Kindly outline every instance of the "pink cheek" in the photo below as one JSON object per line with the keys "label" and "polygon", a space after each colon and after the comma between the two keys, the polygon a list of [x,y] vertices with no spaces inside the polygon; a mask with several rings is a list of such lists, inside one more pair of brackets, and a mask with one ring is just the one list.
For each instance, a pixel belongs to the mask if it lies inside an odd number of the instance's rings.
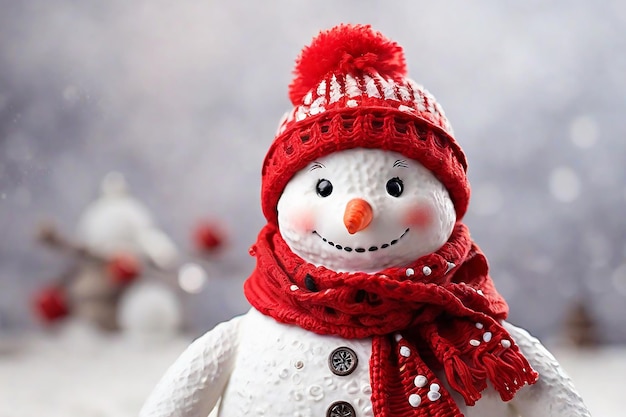
{"label": "pink cheek", "polygon": [[316,224],[314,214],[306,210],[297,210],[290,213],[289,218],[289,224],[292,230],[298,233],[304,234],[312,232],[316,228]]}
{"label": "pink cheek", "polygon": [[434,215],[433,210],[431,206],[427,204],[422,203],[415,205],[408,210],[404,218],[406,224],[413,227],[420,228],[424,229],[429,227],[433,223],[434,219]]}

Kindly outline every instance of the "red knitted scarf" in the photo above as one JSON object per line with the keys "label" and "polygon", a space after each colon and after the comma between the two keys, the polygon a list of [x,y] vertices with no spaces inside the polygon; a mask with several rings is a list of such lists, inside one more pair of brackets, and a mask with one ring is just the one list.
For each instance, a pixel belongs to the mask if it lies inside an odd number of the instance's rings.
{"label": "red knitted scarf", "polygon": [[489,275],[486,258],[472,242],[467,228],[459,222],[448,242],[437,252],[420,258],[407,267],[387,269],[375,274],[357,273],[339,273],[309,264],[291,252],[274,225],[267,225],[261,232],[250,253],[257,257],[257,267],[244,285],[245,296],[255,308],[281,322],[296,325],[316,333],[337,335],[347,338],[373,338],[372,355],[370,359],[370,377],[374,415],[378,417],[407,416],[458,417],[462,414],[449,393],[433,371],[443,368],[448,385],[460,394],[468,405],[474,405],[489,381],[505,401],[510,400],[521,386],[536,382],[538,377],[500,322],[507,314],[508,306],[497,292]]}

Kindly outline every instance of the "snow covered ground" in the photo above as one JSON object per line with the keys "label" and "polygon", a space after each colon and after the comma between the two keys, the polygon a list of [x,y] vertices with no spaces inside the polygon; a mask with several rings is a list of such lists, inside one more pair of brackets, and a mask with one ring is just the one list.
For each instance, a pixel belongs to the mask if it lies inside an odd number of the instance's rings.
{"label": "snow covered ground", "polygon": [[177,337],[151,340],[99,334],[81,326],[74,326],[54,335],[34,335],[17,340],[18,348],[0,354],[0,417],[31,417],[45,415],[52,417],[75,417],[136,416],[144,400],[169,363],[173,361],[189,342],[190,338]]}
{"label": "snow covered ground", "polygon": [[[191,337],[167,337],[150,339],[118,335],[106,336],[79,325],[71,325],[52,335],[35,334],[13,341],[14,346],[0,351],[0,417],[31,417],[44,415],[48,417],[125,417],[136,416],[145,398],[166,368],[190,342]],[[624,386],[623,376],[626,372],[626,348],[603,348],[596,350],[580,351],[569,349],[558,349],[553,352],[572,377],[594,416],[611,417],[620,417],[624,415],[621,404]]]}

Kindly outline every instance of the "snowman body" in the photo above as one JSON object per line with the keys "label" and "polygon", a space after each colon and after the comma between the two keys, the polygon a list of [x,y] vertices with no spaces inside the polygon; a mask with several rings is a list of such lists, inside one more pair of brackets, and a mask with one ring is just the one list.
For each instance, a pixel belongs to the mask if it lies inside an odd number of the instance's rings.
{"label": "snowman body", "polygon": [[[232,374],[224,390],[219,413],[219,417],[260,416],[342,416],[342,410],[349,410],[351,416],[374,417],[371,400],[370,370],[369,361],[372,351],[372,338],[358,339],[345,339],[335,336],[319,335],[295,326],[282,324],[252,309],[238,322],[238,346]],[[474,407],[465,407],[460,398],[458,402],[466,417],[482,416],[513,417],[513,413],[508,404],[502,402],[495,391],[488,390]],[[427,382],[423,389],[422,401],[427,403],[431,385]]]}
{"label": "snowman body", "polygon": [[[372,417],[369,358],[372,350],[371,339],[344,339],[340,337],[316,334],[296,326],[279,323],[252,308],[248,313],[221,324],[195,341],[168,370],[147,401],[140,413],[140,417],[163,417],[167,416],[202,417],[209,415],[216,417],[268,416],[293,416]],[[474,406],[466,406],[459,394],[452,393],[464,417],[573,417],[588,417],[589,413],[569,378],[551,354],[533,337],[523,330],[505,322],[503,324],[541,377],[538,383],[522,388],[511,402],[503,402],[496,391],[488,387]],[[422,402],[427,403],[432,389],[427,380],[423,388]]]}

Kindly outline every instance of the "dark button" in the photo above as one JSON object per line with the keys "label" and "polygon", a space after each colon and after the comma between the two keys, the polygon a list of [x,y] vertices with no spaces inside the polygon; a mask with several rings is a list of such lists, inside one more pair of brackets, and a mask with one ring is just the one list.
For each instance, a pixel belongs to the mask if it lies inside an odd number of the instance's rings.
{"label": "dark button", "polygon": [[356,415],[354,408],[347,402],[342,401],[338,401],[330,405],[327,412],[327,417],[355,417]]}
{"label": "dark button", "polygon": [[315,292],[319,291],[315,282],[315,281],[311,275],[307,274],[306,274],[304,282],[307,289],[313,292]]}
{"label": "dark button", "polygon": [[355,370],[358,363],[358,359],[356,353],[351,349],[347,347],[339,347],[332,352],[329,356],[328,362],[331,370],[334,374],[341,376],[349,375],[351,373]]}

